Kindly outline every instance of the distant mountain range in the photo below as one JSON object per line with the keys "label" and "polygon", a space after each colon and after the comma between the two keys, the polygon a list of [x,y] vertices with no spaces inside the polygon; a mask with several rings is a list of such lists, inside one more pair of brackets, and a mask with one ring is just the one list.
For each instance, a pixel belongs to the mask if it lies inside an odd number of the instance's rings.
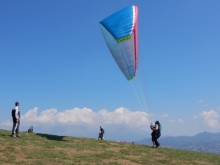
{"label": "distant mountain range", "polygon": [[[196,151],[203,152],[211,153],[220,154],[220,131],[219,133],[215,133],[203,132],[204,133],[200,133],[194,136],[188,136],[164,137],[159,138],[158,141],[160,142],[161,146],[161,147],[165,147],[179,149]],[[136,141],[135,143],[148,145],[152,145],[151,138],[146,138],[139,141]]]}

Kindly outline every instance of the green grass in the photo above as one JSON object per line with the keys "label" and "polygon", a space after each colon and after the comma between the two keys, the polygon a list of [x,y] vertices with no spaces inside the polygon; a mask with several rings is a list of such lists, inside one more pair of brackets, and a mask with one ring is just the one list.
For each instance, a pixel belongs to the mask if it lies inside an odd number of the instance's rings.
{"label": "green grass", "polygon": [[135,144],[119,143],[112,141],[103,141],[95,139],[70,137],[66,136],[61,136],[42,134],[28,133],[22,132],[21,134],[22,138],[14,138],[10,137],[12,131],[4,130],[0,130],[0,164],[11,165],[11,164],[22,165],[30,164],[43,165],[67,165],[71,164],[75,165],[137,165],[141,164],[148,165],[162,165],[166,164],[173,165],[196,165],[200,164],[207,165],[220,165],[220,155],[207,153],[203,153],[191,151],[171,149],[167,148],[159,148],[155,149],[148,146]]}

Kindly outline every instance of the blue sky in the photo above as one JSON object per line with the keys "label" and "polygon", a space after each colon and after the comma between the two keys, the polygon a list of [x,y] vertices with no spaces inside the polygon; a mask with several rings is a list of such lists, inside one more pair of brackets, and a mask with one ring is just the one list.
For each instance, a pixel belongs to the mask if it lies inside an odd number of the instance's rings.
{"label": "blue sky", "polygon": [[[19,101],[22,116],[21,125],[21,131],[26,131],[30,125],[34,125],[34,132],[96,138],[99,131],[99,124],[106,129],[106,139],[113,140],[137,140],[150,136],[149,123],[149,112],[153,121],[158,120],[163,124],[163,135],[194,135],[202,131],[215,132],[220,132],[220,87],[220,64],[220,18],[220,2],[216,0],[157,1],[129,0],[94,1],[84,0],[67,1],[50,0],[44,1],[40,0],[0,1],[0,128],[10,130],[12,126],[11,113],[15,101]],[[100,21],[115,12],[130,5],[136,5],[139,9],[139,49],[140,63],[137,75],[147,88],[145,95],[149,97],[146,101],[150,110],[141,107],[133,91],[131,83],[126,80],[113,59],[107,47],[99,26]]]}

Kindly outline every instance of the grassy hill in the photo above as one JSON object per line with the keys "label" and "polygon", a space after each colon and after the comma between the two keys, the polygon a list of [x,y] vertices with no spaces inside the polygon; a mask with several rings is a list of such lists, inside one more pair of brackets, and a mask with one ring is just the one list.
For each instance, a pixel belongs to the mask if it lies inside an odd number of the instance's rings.
{"label": "grassy hill", "polygon": [[122,143],[111,141],[103,141],[95,139],[70,137],[33,133],[28,133],[22,132],[21,134],[22,138],[14,138],[10,137],[11,131],[5,130],[0,130],[0,164],[6,165],[17,164],[25,165],[24,164],[48,165],[71,164],[94,165],[140,165],[138,164],[150,165],[154,164],[158,165],[162,164],[177,165],[190,164],[194,165],[201,164],[207,165],[216,164],[220,165],[220,155],[215,154],[201,153],[192,151],[188,151],[165,148],[151,148],[148,146],[136,144]]}

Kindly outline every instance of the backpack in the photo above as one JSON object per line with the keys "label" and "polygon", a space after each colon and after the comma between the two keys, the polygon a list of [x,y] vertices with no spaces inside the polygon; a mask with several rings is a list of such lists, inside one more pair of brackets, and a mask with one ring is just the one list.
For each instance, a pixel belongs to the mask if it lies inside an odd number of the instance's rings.
{"label": "backpack", "polygon": [[158,128],[159,132],[160,134],[162,130],[162,126],[159,122],[159,130]]}

